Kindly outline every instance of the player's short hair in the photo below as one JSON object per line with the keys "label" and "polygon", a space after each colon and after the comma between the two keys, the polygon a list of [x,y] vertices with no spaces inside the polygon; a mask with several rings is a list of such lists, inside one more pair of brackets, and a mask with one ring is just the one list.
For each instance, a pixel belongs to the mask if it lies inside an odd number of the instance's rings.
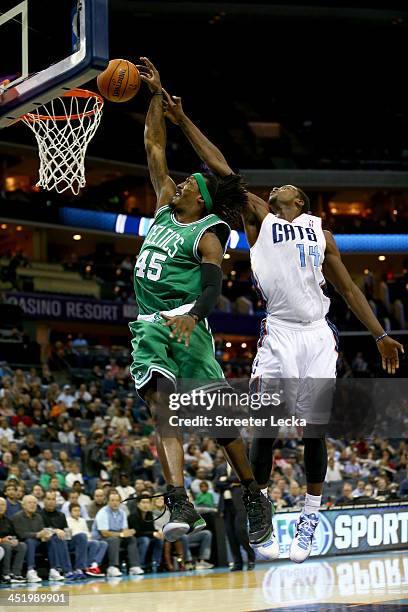
{"label": "player's short hair", "polygon": [[247,195],[243,178],[240,174],[231,174],[225,177],[220,177],[216,175],[208,173],[202,173],[207,181],[207,187],[213,202],[213,207],[211,211],[227,223],[231,227],[236,227],[240,226],[240,217],[243,207],[247,200]]}
{"label": "player's short hair", "polygon": [[299,197],[303,202],[303,212],[307,212],[306,213],[310,212],[311,209],[310,204],[310,200],[309,198],[302,189],[298,188],[297,189],[299,196]]}
{"label": "player's short hair", "polygon": [[81,508],[80,504],[75,502],[73,502],[69,504],[69,511],[71,512],[73,508]]}

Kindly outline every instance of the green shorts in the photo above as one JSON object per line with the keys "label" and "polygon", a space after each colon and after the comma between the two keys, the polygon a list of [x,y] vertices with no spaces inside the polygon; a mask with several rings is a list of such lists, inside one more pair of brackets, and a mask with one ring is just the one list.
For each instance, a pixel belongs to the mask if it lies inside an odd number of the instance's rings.
{"label": "green shorts", "polygon": [[206,381],[225,379],[220,365],[215,358],[213,337],[206,321],[199,322],[191,334],[189,347],[185,346],[183,342],[178,343],[176,338],[170,338],[170,328],[163,325],[165,321],[160,317],[157,321],[151,322],[140,320],[128,323],[132,334],[132,356],[133,360],[130,369],[137,391],[142,395],[154,375],[163,376],[172,381],[178,390],[189,391],[194,388],[211,387],[211,382],[207,386]]}

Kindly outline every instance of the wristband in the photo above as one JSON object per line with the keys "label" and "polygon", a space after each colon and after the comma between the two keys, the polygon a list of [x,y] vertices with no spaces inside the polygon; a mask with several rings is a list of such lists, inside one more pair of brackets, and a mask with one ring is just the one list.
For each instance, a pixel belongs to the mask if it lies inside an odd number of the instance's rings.
{"label": "wristband", "polygon": [[156,92],[152,94],[154,96],[158,95],[163,97],[163,93],[161,92]]}
{"label": "wristband", "polygon": [[375,340],[376,342],[377,343],[383,339],[384,338],[388,336],[388,333],[386,332],[376,338]]}

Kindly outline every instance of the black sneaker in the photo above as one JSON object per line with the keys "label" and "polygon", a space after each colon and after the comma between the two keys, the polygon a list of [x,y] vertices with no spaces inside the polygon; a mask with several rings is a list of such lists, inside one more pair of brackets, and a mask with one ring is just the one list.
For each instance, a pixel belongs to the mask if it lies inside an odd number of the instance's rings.
{"label": "black sneaker", "polygon": [[5,584],[7,585],[11,584],[11,577],[8,575],[4,576],[0,576],[0,582],[1,584]]}
{"label": "black sneaker", "polygon": [[163,533],[167,541],[171,542],[175,542],[183,535],[190,533],[196,533],[202,530],[206,527],[206,522],[195,509],[193,505],[188,499],[184,489],[174,488],[170,488],[165,495],[165,501],[171,513],[170,520],[163,528]]}
{"label": "black sneaker", "polygon": [[269,539],[273,531],[272,522],[273,509],[271,501],[265,497],[255,482],[250,484],[243,494],[243,501],[247,512],[249,532],[249,541],[252,546],[257,547],[261,545]]}
{"label": "black sneaker", "polygon": [[11,577],[11,583],[25,583],[28,581],[23,577],[24,576],[11,574],[10,579]]}

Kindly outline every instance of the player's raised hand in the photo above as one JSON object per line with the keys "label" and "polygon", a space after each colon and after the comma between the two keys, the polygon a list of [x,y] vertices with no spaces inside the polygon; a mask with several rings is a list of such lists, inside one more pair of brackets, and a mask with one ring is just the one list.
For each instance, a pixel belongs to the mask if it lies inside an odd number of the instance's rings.
{"label": "player's raised hand", "polygon": [[163,88],[162,90],[164,94],[163,105],[165,113],[165,117],[169,119],[173,123],[177,125],[180,123],[185,116],[182,106],[181,98],[176,96],[172,96]]}
{"label": "player's raised hand", "polygon": [[404,347],[398,342],[389,336],[385,336],[383,339],[378,341],[377,346],[382,358],[382,366],[384,370],[388,372],[388,374],[395,374],[397,369],[399,368],[399,352],[404,353]]}
{"label": "player's raised hand", "polygon": [[181,343],[184,339],[185,346],[188,347],[190,342],[190,337],[193,331],[196,324],[195,320],[192,316],[188,315],[184,315],[170,316],[164,313],[160,313],[162,317],[168,321],[162,325],[169,327],[173,327],[170,333],[170,338],[177,338],[177,342]]}
{"label": "player's raised hand", "polygon": [[161,93],[162,89],[160,75],[157,69],[154,65],[148,58],[144,57],[140,57],[140,61],[143,63],[137,65],[140,74],[140,78],[145,82],[146,82],[149,88],[152,93]]}

